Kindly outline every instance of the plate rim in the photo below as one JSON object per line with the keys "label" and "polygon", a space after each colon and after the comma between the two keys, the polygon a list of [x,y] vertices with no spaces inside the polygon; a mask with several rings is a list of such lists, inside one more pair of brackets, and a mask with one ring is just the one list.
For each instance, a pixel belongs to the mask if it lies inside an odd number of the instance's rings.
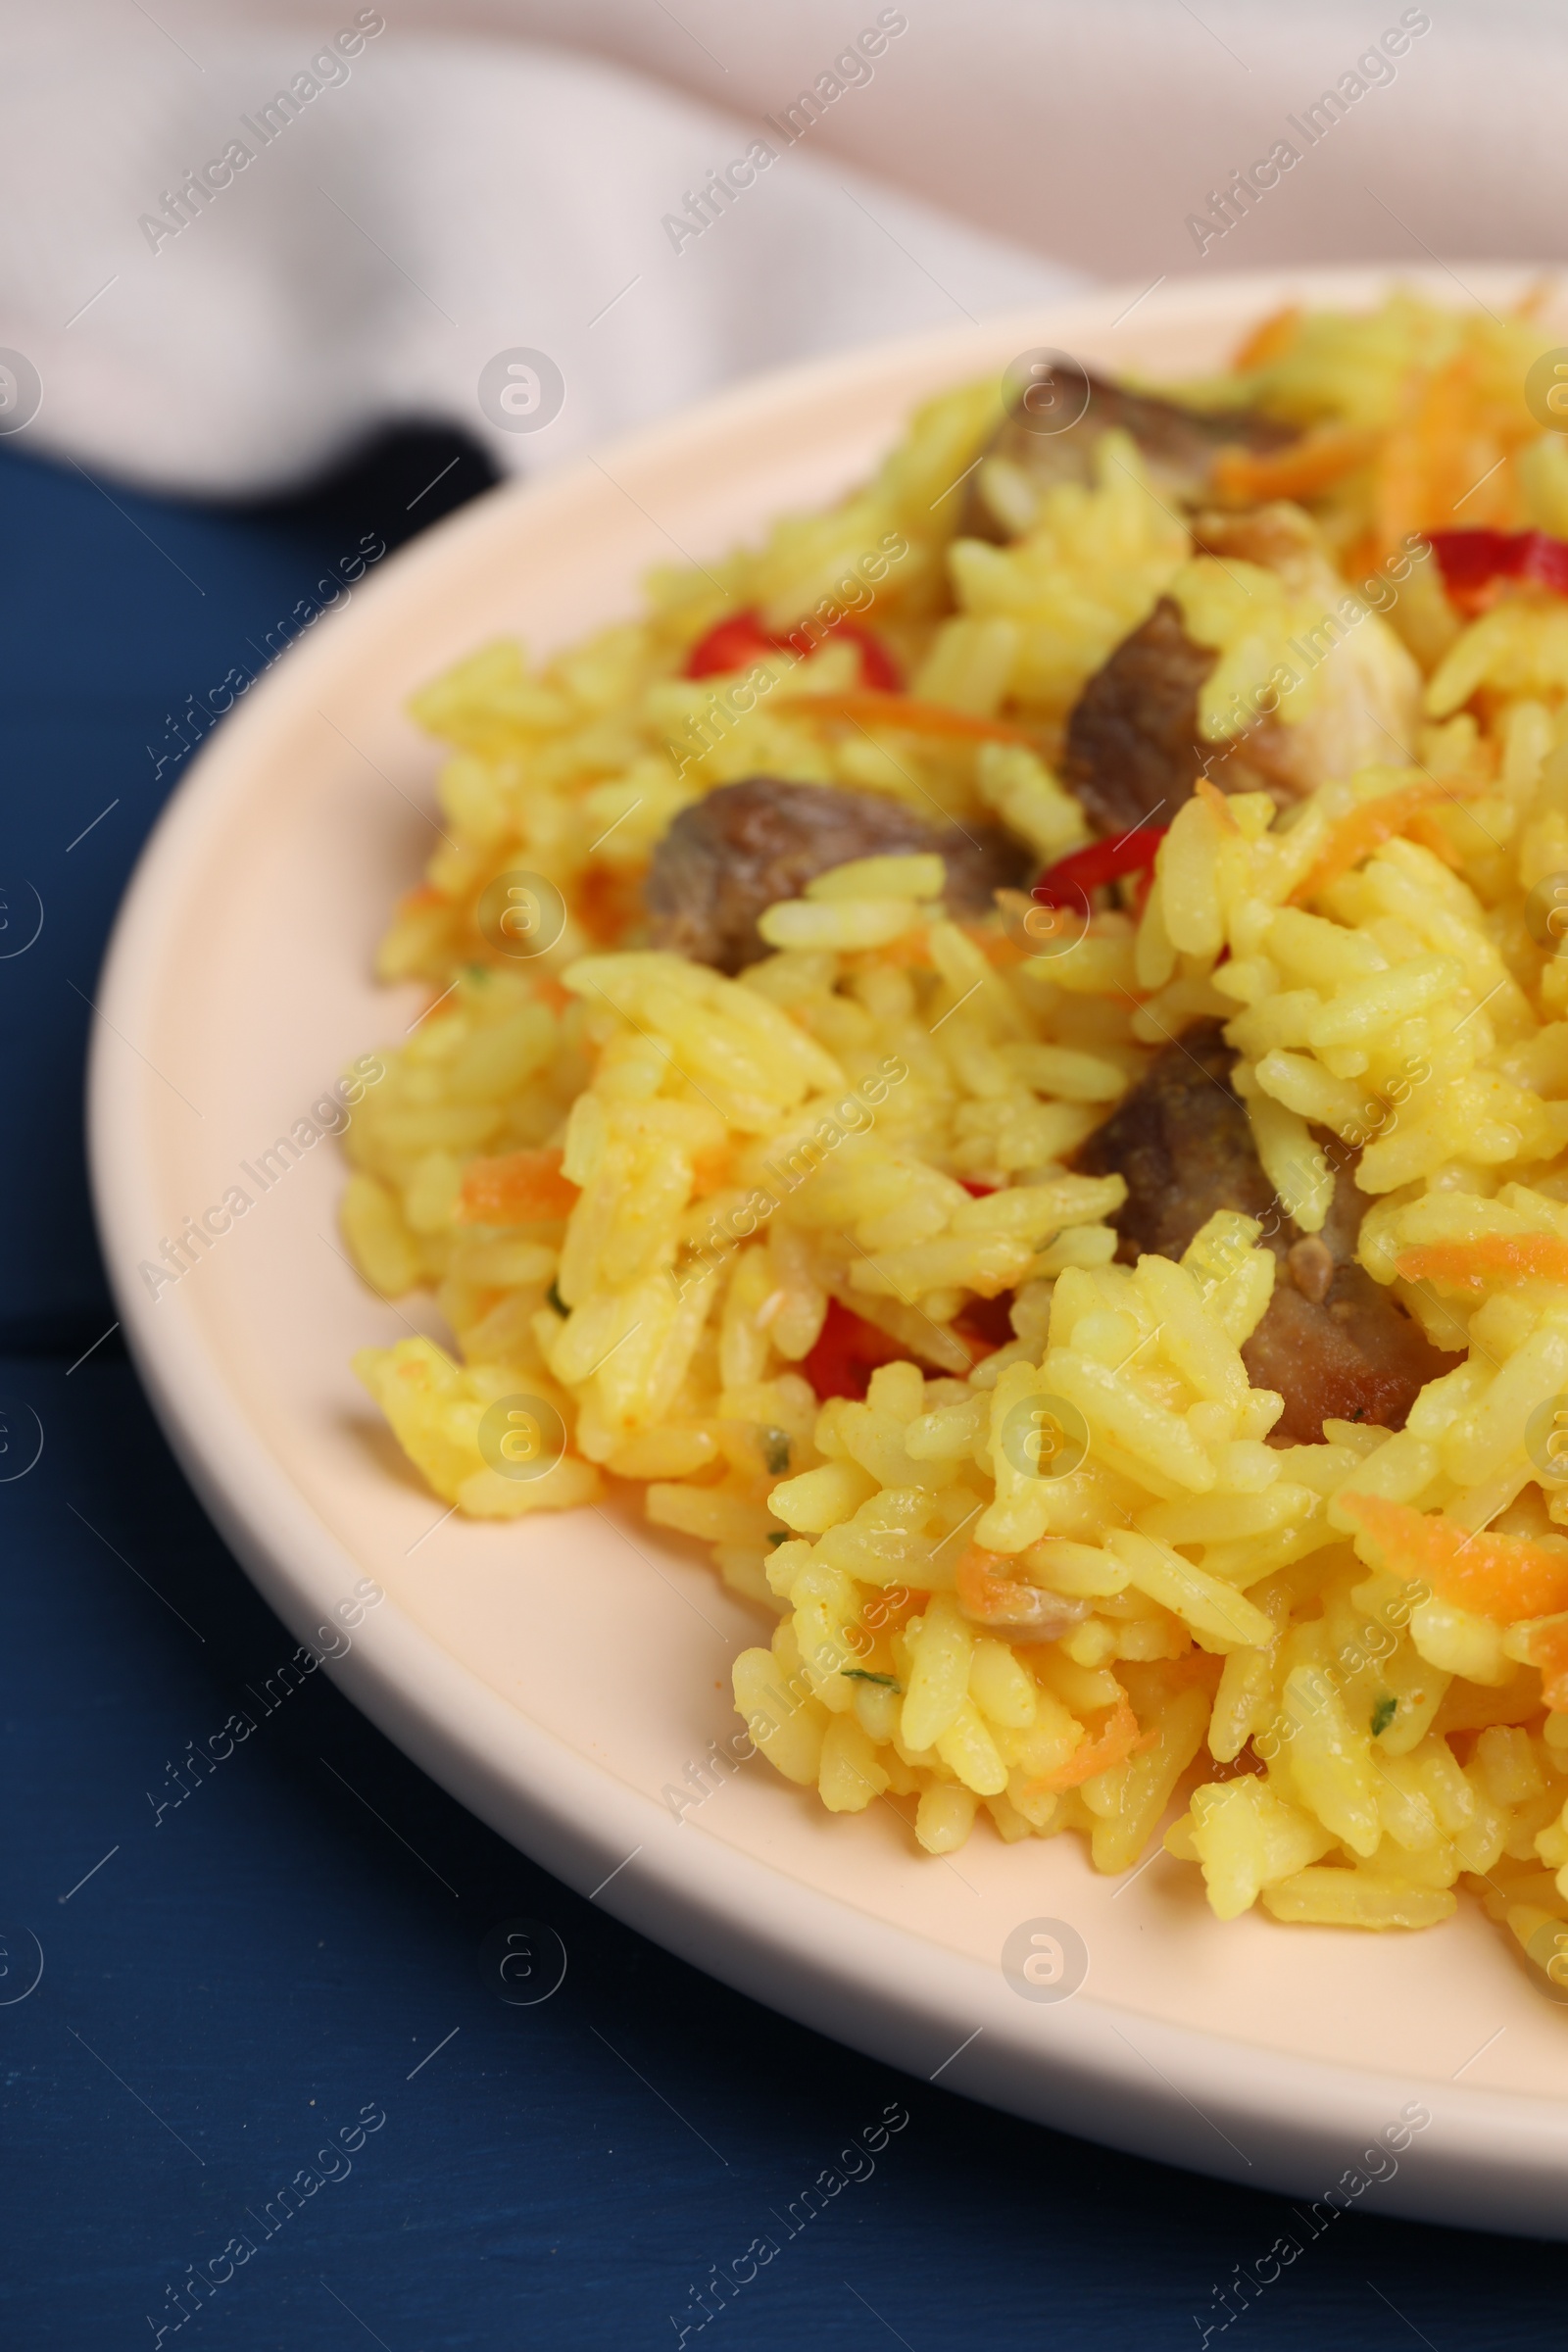
{"label": "plate rim", "polygon": [[[1041,2007],[1016,2001],[997,1969],[945,1948],[674,1819],[666,1807],[547,1732],[453,1656],[389,1597],[330,1673],[349,1697],[445,1788],[575,1889],[698,1967],[817,2031],[1001,2108],[1126,2150],[1251,2185],[1312,2195],[1408,2097],[1421,2098],[1433,2120],[1378,2199],[1383,2212],[1546,2236],[1568,2235],[1560,2189],[1568,2169],[1568,2108],[1544,2095],[1489,2090],[1298,2056],[1081,1996],[1046,2011],[1052,2042],[1043,2056]],[[307,1640],[327,1592],[345,1592],[362,1565],[315,1513],[206,1355],[200,1324],[177,1297],[155,1303],[129,1277],[138,1236],[156,1229],[152,1147],[143,1132],[144,1078],[106,1046],[106,1032],[144,1034],[173,905],[243,778],[348,653],[428,597],[428,582],[527,511],[571,503],[594,478],[655,463],[710,431],[815,399],[905,362],[915,371],[952,353],[955,378],[992,343],[1104,333],[1141,304],[1173,319],[1211,307],[1239,319],[1289,297],[1359,308],[1394,284],[1446,293],[1452,271],[1381,267],[1268,270],[1095,290],[973,323],[876,342],[755,377],[537,475],[502,483],[397,551],[351,610],[272,665],[196,757],[157,820],[125,889],[100,974],[87,1078],[89,1163],[95,1214],[129,1353],[181,1468],[243,1567],[292,1633]],[[1486,302],[1558,272],[1526,265],[1465,265]],[[972,2043],[944,2050],[953,2014],[980,2019]]]}

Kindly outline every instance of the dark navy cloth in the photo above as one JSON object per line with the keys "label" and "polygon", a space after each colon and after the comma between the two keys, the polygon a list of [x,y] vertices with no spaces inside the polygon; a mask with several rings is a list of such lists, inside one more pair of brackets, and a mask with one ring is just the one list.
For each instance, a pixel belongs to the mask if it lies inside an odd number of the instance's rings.
{"label": "dark navy cloth", "polygon": [[484,482],[476,457],[436,435],[408,434],[307,500],[252,512],[186,508],[7,452],[1,459],[0,999],[6,1147],[0,1157],[0,1650],[4,1718],[0,2343],[79,2352],[151,2347],[625,2352],[685,2344],[715,2352],[1004,2351],[1229,2346],[1503,2352],[1560,2336],[1562,2252],[1377,2219],[1372,2191],[1266,2286],[1237,2287],[1290,2224],[1282,2201],[1112,2154],[976,2107],[791,2026],[674,1960],[556,1884],[447,1798],[318,1676],[287,1672],[295,1645],[226,1553],[174,1467],[121,1348],[87,1212],[80,1116],[83,1050],[108,925],[139,846],[231,669],[250,674],[368,535],[393,545]]}

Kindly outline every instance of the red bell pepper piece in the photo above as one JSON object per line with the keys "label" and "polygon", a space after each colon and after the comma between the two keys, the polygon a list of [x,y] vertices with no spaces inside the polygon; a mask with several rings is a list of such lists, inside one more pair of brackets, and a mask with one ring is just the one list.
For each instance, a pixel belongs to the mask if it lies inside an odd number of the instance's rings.
{"label": "red bell pepper piece", "polygon": [[[744,668],[777,651],[792,651],[803,657],[812,649],[809,643],[803,649],[791,635],[768,632],[756,611],[746,610],[721,619],[699,640],[688,656],[683,674],[692,680]],[[888,651],[872,633],[850,617],[838,621],[827,634],[850,638],[858,648],[862,687],[873,692],[901,693],[904,679]]]}
{"label": "red bell pepper piece", "polygon": [[964,1179],[958,1179],[961,1186],[972,1198],[988,1198],[1002,1188],[992,1185]]}
{"label": "red bell pepper piece", "polygon": [[908,1350],[836,1299],[830,1299],[821,1333],[801,1366],[820,1402],[834,1396],[864,1400],[871,1371],[881,1365],[907,1356]]}
{"label": "red bell pepper piece", "polygon": [[1568,596],[1568,542],[1537,529],[1509,533],[1493,529],[1435,531],[1429,537],[1451,601],[1467,613],[1482,611],[1489,600],[1487,592],[1496,581],[1515,578]]}
{"label": "red bell pepper piece", "polygon": [[776,641],[764,630],[756,612],[744,611],[720,620],[698,641],[689,654],[684,672],[690,680],[734,671],[750,665],[776,650]]}
{"label": "red bell pepper piece", "polygon": [[1030,893],[1036,902],[1047,906],[1067,906],[1091,891],[1123,876],[1152,867],[1156,852],[1169,828],[1165,826],[1139,826],[1117,839],[1098,841],[1068,855],[1039,877]]}

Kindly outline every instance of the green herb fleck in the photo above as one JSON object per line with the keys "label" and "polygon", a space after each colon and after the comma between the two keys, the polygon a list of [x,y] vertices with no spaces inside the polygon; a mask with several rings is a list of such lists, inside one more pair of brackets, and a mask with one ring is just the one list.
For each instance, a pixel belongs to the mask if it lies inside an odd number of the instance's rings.
{"label": "green herb fleck", "polygon": [[897,1680],[892,1676],[857,1668],[840,1670],[845,1679],[854,1679],[887,1688],[897,1691],[902,1688]]}
{"label": "green herb fleck", "polygon": [[788,1531],[770,1531],[765,1539],[771,1546],[777,1546],[790,1540]]}
{"label": "green herb fleck", "polygon": [[759,1430],[759,1438],[767,1470],[772,1476],[781,1476],[789,1470],[791,1458],[791,1441],[787,1432],[775,1426],[764,1426]]}
{"label": "green herb fleck", "polygon": [[1374,1703],[1371,1715],[1371,1737],[1378,1738],[1385,1732],[1393,1721],[1397,1711],[1397,1699],[1393,1695],[1385,1692],[1379,1694]]}
{"label": "green herb fleck", "polygon": [[562,1298],[556,1283],[553,1281],[547,1293],[548,1303],[560,1314],[564,1317],[569,1315],[570,1310]]}

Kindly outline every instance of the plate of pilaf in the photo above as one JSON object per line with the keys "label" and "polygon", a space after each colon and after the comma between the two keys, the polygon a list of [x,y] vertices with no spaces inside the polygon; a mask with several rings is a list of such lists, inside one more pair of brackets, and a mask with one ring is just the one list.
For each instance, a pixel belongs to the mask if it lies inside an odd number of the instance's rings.
{"label": "plate of pilaf", "polygon": [[259,1587],[357,1702],[448,1789],[575,1887],[718,1977],[922,2078],[1097,2139],[1314,2200],[1559,2235],[1568,2164],[1568,324],[1549,281],[1501,268],[1468,273],[1303,272],[1162,285],[857,353],[745,387],[549,476],[494,491],[401,555],[246,698],[171,803],[129,891],[105,975],[90,1092],[97,1214],[135,1360],[189,1476]]}

